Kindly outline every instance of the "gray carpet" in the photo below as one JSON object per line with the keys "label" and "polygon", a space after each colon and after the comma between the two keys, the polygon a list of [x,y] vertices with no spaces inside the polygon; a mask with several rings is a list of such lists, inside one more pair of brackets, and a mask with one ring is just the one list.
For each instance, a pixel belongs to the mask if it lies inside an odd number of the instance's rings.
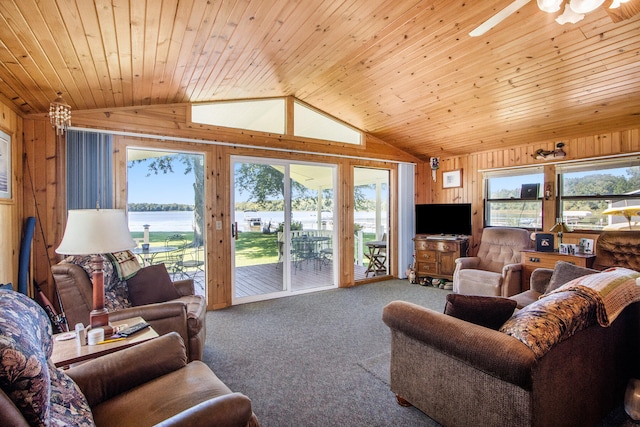
{"label": "gray carpet", "polygon": [[[440,311],[444,308],[445,296],[449,291],[409,284],[405,281],[395,280],[345,289],[339,289],[237,306],[207,313],[207,341],[203,359],[232,390],[242,392],[251,398],[253,407],[262,427],[365,426],[440,426],[417,409],[398,406],[389,386],[390,332],[381,320],[382,308],[392,300],[406,300]],[[601,423],[599,427],[629,426],[633,425],[620,406]]]}
{"label": "gray carpet", "polygon": [[207,314],[207,342],[204,360],[232,390],[242,392],[251,398],[254,410],[263,427],[302,426],[439,426],[416,408],[404,408],[397,404],[388,384],[390,332],[381,320],[382,308],[395,299],[407,300],[442,311],[447,291],[410,284],[406,281],[394,280],[346,289],[339,289],[235,306]]}

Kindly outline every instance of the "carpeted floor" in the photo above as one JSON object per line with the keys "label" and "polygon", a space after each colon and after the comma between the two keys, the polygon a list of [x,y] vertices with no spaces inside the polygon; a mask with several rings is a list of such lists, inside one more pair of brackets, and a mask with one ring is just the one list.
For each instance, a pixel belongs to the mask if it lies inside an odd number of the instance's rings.
{"label": "carpeted floor", "polygon": [[207,341],[204,360],[232,390],[242,392],[251,398],[254,410],[263,427],[306,426],[438,426],[418,409],[399,407],[388,385],[388,369],[391,334],[381,318],[383,306],[395,299],[412,301],[439,310],[443,309],[447,291],[410,284],[406,281],[394,280],[345,289],[339,289],[235,306],[222,310],[209,312],[207,316]]}
{"label": "carpeted floor", "polygon": [[[242,392],[252,399],[252,405],[262,427],[367,426],[440,426],[417,409],[398,406],[389,387],[390,332],[381,319],[383,306],[394,300],[406,300],[440,311],[444,308],[445,296],[449,291],[409,284],[403,280],[394,280],[345,289],[338,289],[237,306],[207,313],[207,339],[204,360],[232,390]],[[618,408],[599,427],[629,426],[633,425],[622,409]]]}

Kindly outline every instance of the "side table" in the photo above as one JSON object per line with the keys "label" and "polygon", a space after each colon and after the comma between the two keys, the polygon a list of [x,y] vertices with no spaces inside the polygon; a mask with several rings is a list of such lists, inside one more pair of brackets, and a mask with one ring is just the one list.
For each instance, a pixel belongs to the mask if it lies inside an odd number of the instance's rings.
{"label": "side table", "polygon": [[528,290],[530,286],[530,278],[533,271],[537,268],[554,268],[557,261],[562,261],[571,263],[582,267],[591,268],[595,259],[595,255],[591,254],[562,254],[558,252],[541,252],[533,250],[521,250],[522,277],[522,291]]}
{"label": "side table", "polygon": [[[51,358],[56,367],[64,367],[76,363],[88,360],[121,350],[159,336],[157,332],[152,327],[148,327],[147,329],[137,333],[123,340],[94,345],[78,345],[75,338],[67,340],[61,341],[55,339],[64,334],[55,334],[53,337],[53,350]],[[145,321],[141,316],[110,323],[114,326],[132,325]]]}

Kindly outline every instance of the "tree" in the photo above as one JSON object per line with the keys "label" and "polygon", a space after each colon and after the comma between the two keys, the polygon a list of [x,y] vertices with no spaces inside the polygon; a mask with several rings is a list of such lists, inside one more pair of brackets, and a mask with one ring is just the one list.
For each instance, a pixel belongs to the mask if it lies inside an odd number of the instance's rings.
{"label": "tree", "polygon": [[[269,165],[249,163],[241,163],[238,168],[235,174],[235,186],[241,194],[248,193],[248,201],[256,202],[259,206],[263,206],[274,199],[279,200],[284,199],[285,192],[284,179],[284,173],[277,169]],[[297,181],[290,179],[290,186],[292,193],[296,194],[296,199],[310,199],[309,193],[309,189]]]}

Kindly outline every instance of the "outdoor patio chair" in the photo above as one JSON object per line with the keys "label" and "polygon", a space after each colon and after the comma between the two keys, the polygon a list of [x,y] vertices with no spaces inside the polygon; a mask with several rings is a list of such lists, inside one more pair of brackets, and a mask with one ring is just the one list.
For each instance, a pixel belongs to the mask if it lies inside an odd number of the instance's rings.
{"label": "outdoor patio chair", "polygon": [[179,234],[175,234],[168,236],[165,240],[165,247],[176,247],[174,251],[166,252],[154,260],[154,264],[164,263],[167,270],[174,280],[178,278],[182,278],[186,276],[184,265],[184,255],[187,244],[187,241],[183,235]]}
{"label": "outdoor patio chair", "polygon": [[[181,264],[184,274],[191,279],[195,279],[195,278],[199,272],[204,272],[204,245],[194,246],[193,247],[193,243],[186,246],[183,255],[183,260]],[[187,257],[187,251],[190,254]]]}

